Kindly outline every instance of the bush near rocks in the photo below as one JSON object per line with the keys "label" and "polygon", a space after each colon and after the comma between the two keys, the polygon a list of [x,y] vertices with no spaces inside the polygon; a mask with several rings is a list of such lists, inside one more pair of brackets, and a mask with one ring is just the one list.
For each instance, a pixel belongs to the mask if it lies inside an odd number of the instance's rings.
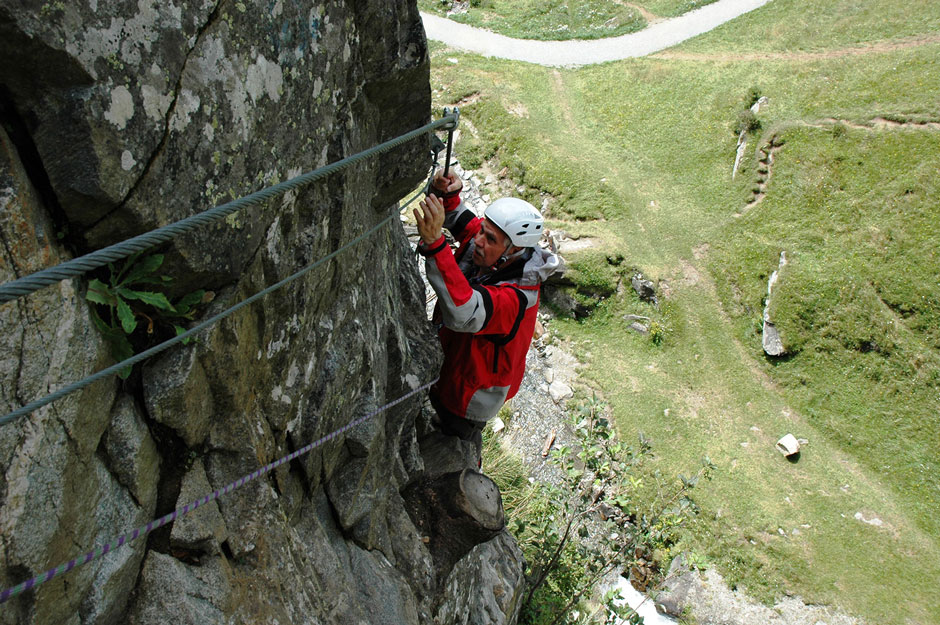
{"label": "bush near rocks", "polygon": [[[697,509],[690,493],[702,478],[709,478],[715,467],[706,456],[699,470],[691,477],[680,475],[674,480],[656,478],[658,482],[646,484],[638,471],[651,455],[651,444],[641,435],[635,446],[616,440],[608,419],[609,407],[594,397],[578,402],[570,414],[570,423],[575,435],[575,443],[552,450],[549,460],[562,475],[559,484],[526,482],[524,465],[511,459],[493,436],[487,436],[485,456],[499,456],[502,470],[492,475],[503,493],[509,529],[516,536],[526,557],[529,585],[519,622],[525,625],[546,625],[562,622],[568,612],[586,607],[601,580],[614,571],[629,571],[636,586],[655,585],[673,558],[679,530],[695,516]],[[615,607],[613,595],[602,598],[606,614],[630,619],[632,610]]]}

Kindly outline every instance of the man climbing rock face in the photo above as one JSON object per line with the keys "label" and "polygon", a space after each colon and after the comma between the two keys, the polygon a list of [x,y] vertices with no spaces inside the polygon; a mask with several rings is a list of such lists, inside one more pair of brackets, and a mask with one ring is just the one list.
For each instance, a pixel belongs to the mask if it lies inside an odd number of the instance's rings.
{"label": "man climbing rock face", "polygon": [[[561,266],[558,257],[537,245],[542,234],[543,217],[531,204],[515,197],[499,199],[487,206],[482,220],[461,202],[460,193],[463,183],[455,173],[445,177],[438,174],[428,195],[414,212],[421,240],[417,250],[425,257],[428,281],[439,298],[434,314],[444,355],[439,381],[430,390],[431,401],[440,418],[443,432],[473,442],[480,448],[482,430],[488,420],[495,416],[505,401],[516,394],[524,376],[526,355],[533,336],[538,308],[540,285]],[[458,243],[453,252],[442,235],[442,228],[447,228]]]}

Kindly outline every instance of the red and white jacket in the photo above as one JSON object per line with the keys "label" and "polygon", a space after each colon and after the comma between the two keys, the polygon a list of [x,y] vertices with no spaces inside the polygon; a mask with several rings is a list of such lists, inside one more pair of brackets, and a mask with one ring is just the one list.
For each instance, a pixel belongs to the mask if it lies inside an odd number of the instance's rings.
{"label": "red and white jacket", "polygon": [[431,394],[445,408],[456,415],[483,423],[495,416],[505,401],[516,394],[524,376],[526,355],[534,332],[541,283],[560,267],[558,256],[539,247],[528,248],[520,259],[496,271],[481,273],[472,260],[475,236],[482,226],[482,221],[454,195],[443,199],[446,211],[444,225],[458,242],[456,256],[442,237],[432,245],[419,244],[418,251],[426,257],[426,272],[428,280],[438,297],[433,319],[441,325],[439,332],[444,358],[439,381],[431,388]]}

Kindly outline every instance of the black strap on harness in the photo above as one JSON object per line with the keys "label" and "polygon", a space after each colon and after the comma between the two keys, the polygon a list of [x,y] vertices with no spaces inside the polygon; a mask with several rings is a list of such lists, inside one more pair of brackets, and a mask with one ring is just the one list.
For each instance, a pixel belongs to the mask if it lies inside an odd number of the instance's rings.
{"label": "black strap on harness", "polygon": [[494,343],[493,373],[496,373],[498,369],[498,362],[500,353],[502,348],[514,339],[518,332],[528,307],[528,300],[524,292],[515,287],[511,287],[519,299],[519,309],[513,325],[509,333],[498,337],[486,337]]}
{"label": "black strap on harness", "polygon": [[478,285],[470,287],[480,295],[484,309],[485,314],[483,326],[484,327],[488,324],[492,316],[493,310],[493,303],[491,295],[487,289]]}

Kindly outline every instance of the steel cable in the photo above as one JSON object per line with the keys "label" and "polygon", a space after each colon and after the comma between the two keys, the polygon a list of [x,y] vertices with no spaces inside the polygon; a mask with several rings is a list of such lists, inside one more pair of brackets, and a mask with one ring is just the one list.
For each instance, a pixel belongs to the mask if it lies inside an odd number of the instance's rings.
{"label": "steel cable", "polygon": [[423,193],[423,189],[414,195],[394,213],[384,219],[366,232],[358,236],[330,254],[310,264],[286,278],[249,297],[235,305],[201,322],[192,328],[176,336],[116,364],[106,368],[58,390],[7,414],[0,418],[0,426],[32,412],[46,405],[87,386],[103,378],[116,374],[127,366],[131,366],[190,338],[240,309],[293,281],[333,258],[342,252],[370,236],[386,225]]}
{"label": "steel cable", "polygon": [[31,293],[61,280],[82,275],[108,263],[113,262],[172,239],[208,223],[219,220],[244,208],[255,206],[287,192],[304,186],[374,155],[384,153],[417,137],[441,128],[445,128],[457,124],[457,114],[452,114],[403,135],[331,164],[224,204],[71,260],[0,285],[0,304]]}

